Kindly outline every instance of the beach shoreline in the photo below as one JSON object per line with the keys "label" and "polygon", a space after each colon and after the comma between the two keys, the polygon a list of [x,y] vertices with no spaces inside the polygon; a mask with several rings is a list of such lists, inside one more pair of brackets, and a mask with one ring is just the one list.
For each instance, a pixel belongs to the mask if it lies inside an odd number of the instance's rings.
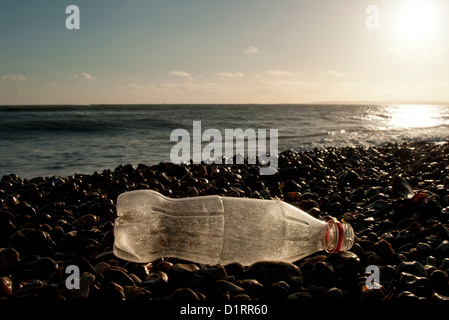
{"label": "beach shoreline", "polygon": [[[292,299],[307,301],[437,301],[449,299],[449,143],[414,142],[365,148],[340,147],[300,152],[289,150],[279,153],[277,174],[261,176],[257,165],[210,165],[200,164],[180,165],[165,163],[150,166],[126,164],[99,172],[62,177],[57,176],[23,179],[13,174],[3,176],[0,182],[0,254],[1,299],[6,301],[73,300],[132,300],[136,301],[159,300],[249,300]],[[319,218],[329,215],[352,225],[356,234],[355,244],[349,252],[329,254],[321,252],[293,263],[295,272],[279,262],[272,262],[269,267],[262,261],[257,268],[238,263],[210,266],[168,257],[145,264],[130,263],[115,257],[112,251],[116,199],[120,193],[138,189],[152,189],[170,197],[191,197],[216,194],[226,196],[284,200]],[[81,272],[81,290],[67,289],[67,268],[70,264],[78,266]],[[374,264],[380,268],[380,287],[375,289],[366,288],[366,267]],[[275,271],[273,277],[267,277],[265,267]]]}

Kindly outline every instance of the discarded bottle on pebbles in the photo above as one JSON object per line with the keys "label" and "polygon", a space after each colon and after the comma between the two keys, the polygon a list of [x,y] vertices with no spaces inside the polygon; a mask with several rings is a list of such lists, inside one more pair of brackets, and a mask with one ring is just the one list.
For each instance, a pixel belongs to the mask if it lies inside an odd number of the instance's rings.
{"label": "discarded bottle on pebbles", "polygon": [[136,190],[120,194],[117,200],[117,216],[114,231],[114,254],[122,259],[139,263],[150,262],[163,257],[173,257],[205,264],[225,264],[238,261],[245,265],[264,260],[277,260],[293,262],[316,252],[324,250],[330,253],[350,249],[354,241],[354,231],[348,223],[341,223],[334,218],[324,221],[318,220],[305,212],[285,202],[278,200],[253,199],[212,195],[186,198],[168,198],[153,190]]}

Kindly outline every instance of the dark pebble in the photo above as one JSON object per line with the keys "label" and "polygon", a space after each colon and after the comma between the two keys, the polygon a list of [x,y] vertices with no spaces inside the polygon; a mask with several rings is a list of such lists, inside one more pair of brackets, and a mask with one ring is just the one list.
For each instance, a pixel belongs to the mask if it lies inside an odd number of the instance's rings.
{"label": "dark pebble", "polygon": [[449,288],[449,278],[447,273],[448,272],[437,269],[432,272],[429,277],[432,286],[436,291],[441,292],[447,293]]}
{"label": "dark pebble", "polygon": [[98,216],[91,214],[87,214],[83,216],[74,221],[72,224],[76,229],[85,230],[85,229],[89,229],[98,224],[100,220]]}
{"label": "dark pebble", "polygon": [[284,281],[280,281],[272,283],[271,283],[264,288],[263,297],[262,296],[263,299],[274,300],[284,300],[289,294],[290,290],[290,286]]}
{"label": "dark pebble", "polygon": [[[257,165],[176,164],[164,163],[152,166],[126,164],[91,175],[77,174],[67,177],[38,177],[26,181],[13,174],[0,178],[0,253],[1,299],[25,302],[38,299],[57,300],[70,299],[115,301],[124,299],[137,301],[177,299],[200,300],[294,299],[307,301],[312,299],[323,302],[350,300],[382,301],[388,300],[419,301],[423,300],[446,301],[449,296],[448,280],[449,260],[449,177],[444,169],[448,166],[449,144],[416,143],[396,144],[366,148],[332,148],[302,152],[288,150],[280,153],[278,174],[261,177]],[[203,265],[172,258],[165,258],[145,264],[124,261],[113,255],[115,205],[119,193],[136,189],[154,189],[170,197],[184,197],[216,194],[220,195],[284,200],[318,218],[332,215],[351,224],[356,234],[356,241],[350,251],[331,254],[320,252],[296,262],[260,261],[247,268],[238,262],[225,265]],[[69,275],[64,271],[71,264],[80,268],[80,290],[67,290],[64,282]],[[367,289],[365,283],[368,275],[363,272],[370,263],[379,267],[381,286],[377,289]]]}
{"label": "dark pebble", "polygon": [[238,262],[232,262],[234,263],[230,263],[224,266],[226,272],[228,276],[233,276],[237,278],[238,278],[242,275],[245,270],[245,266],[242,263]]}
{"label": "dark pebble", "polygon": [[44,256],[48,256],[52,254],[55,246],[55,242],[51,238],[50,234],[44,231],[31,228],[25,228],[15,232],[9,239],[10,245],[18,249],[21,253],[32,254],[36,254]]}
{"label": "dark pebble", "polygon": [[309,293],[305,292],[295,292],[297,293],[293,293],[286,297],[286,300],[290,300],[307,301],[313,301],[314,297]]}
{"label": "dark pebble", "polygon": [[83,272],[79,280],[79,289],[75,289],[71,290],[71,291],[73,298],[78,299],[88,299],[91,289],[92,284],[93,284],[96,279],[96,277],[92,274],[88,272]]}
{"label": "dark pebble", "polygon": [[108,282],[103,284],[96,295],[94,295],[94,298],[104,301],[110,302],[127,300],[126,299],[125,292],[123,287],[116,283],[112,282]]}
{"label": "dark pebble", "polygon": [[0,297],[6,297],[11,295],[13,291],[13,285],[12,281],[9,277],[5,276],[1,277],[0,278]]}
{"label": "dark pebble", "polygon": [[215,266],[211,266],[200,269],[196,271],[194,271],[194,274],[192,279],[192,283],[197,286],[199,286],[207,284],[213,282],[217,280],[226,280],[227,278],[227,274],[225,268],[221,265],[213,265]]}
{"label": "dark pebble", "polygon": [[426,277],[428,276],[426,271],[423,265],[417,261],[411,261],[409,262],[403,262],[399,265],[397,269],[399,273],[403,272],[412,274],[419,277]]}
{"label": "dark pebble", "polygon": [[242,280],[237,280],[235,281],[236,285],[237,285],[242,288],[252,297],[258,297],[262,294],[264,287],[258,280],[254,279],[240,279]]}
{"label": "dark pebble", "polygon": [[138,302],[142,302],[146,301],[151,300],[152,296],[151,292],[144,288],[135,286],[124,287],[126,300],[131,301]]}
{"label": "dark pebble", "polygon": [[281,261],[261,261],[255,263],[248,267],[246,271],[244,276],[248,278],[252,278],[256,279],[265,286],[267,284],[280,281],[284,281],[292,287],[300,287],[303,281],[303,276],[300,268],[293,264]]}
{"label": "dark pebble", "polygon": [[5,273],[14,270],[18,264],[20,260],[20,258],[19,254],[14,248],[8,247],[6,248],[0,248],[0,271],[1,273]]}
{"label": "dark pebble", "polygon": [[324,260],[332,265],[334,271],[337,275],[341,275],[349,279],[353,277],[359,273],[361,266],[361,261],[359,257],[355,253],[347,251],[339,251],[341,252],[329,254]]}
{"label": "dark pebble", "polygon": [[409,302],[414,302],[419,301],[419,299],[416,295],[411,292],[406,290],[399,293],[396,298],[397,298],[398,301]]}
{"label": "dark pebble", "polygon": [[331,287],[326,293],[324,299],[325,297],[325,300],[333,302],[343,301],[345,299],[345,295],[343,291],[339,288],[335,287]]}
{"label": "dark pebble", "polygon": [[188,288],[179,288],[174,291],[168,298],[168,300],[181,301],[197,301],[199,300],[198,296],[192,289]]}
{"label": "dark pebble", "polygon": [[58,268],[58,263],[54,260],[48,257],[44,257],[24,264],[23,268],[25,273],[32,275],[36,279],[47,280]]}
{"label": "dark pebble", "polygon": [[219,299],[224,295],[229,295],[229,297],[234,296],[238,294],[242,294],[246,293],[245,289],[231,282],[224,280],[218,280],[214,282],[212,286],[213,290],[209,290],[209,296],[214,297],[212,298]]}
{"label": "dark pebble", "polygon": [[333,266],[329,263],[324,261],[320,261],[315,263],[309,274],[305,278],[305,283],[310,284],[317,285],[315,286],[331,287],[335,285],[336,277],[335,272]]}
{"label": "dark pebble", "polygon": [[145,288],[149,290],[154,296],[158,297],[163,296],[169,293],[170,287],[168,281],[168,276],[165,272],[161,271],[155,271],[157,272],[150,273],[145,279],[142,284]]}
{"label": "dark pebble", "polygon": [[115,283],[123,287],[128,286],[133,286],[136,284],[135,283],[131,277],[127,274],[127,270],[123,268],[115,266],[110,266],[103,271],[102,274],[106,281],[114,282]]}

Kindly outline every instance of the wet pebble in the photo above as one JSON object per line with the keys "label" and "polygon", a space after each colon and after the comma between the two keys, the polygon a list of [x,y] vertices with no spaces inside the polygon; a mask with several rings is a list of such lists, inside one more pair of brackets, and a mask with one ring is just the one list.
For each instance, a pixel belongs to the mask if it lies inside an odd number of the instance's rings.
{"label": "wet pebble", "polygon": [[5,276],[1,277],[0,278],[0,297],[4,297],[9,296],[12,294],[13,290],[13,285],[12,281],[9,277]]}

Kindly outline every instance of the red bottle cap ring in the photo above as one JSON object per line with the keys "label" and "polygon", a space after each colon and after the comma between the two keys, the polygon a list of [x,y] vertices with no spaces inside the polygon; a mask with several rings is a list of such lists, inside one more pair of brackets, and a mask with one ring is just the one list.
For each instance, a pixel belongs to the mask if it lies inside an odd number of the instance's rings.
{"label": "red bottle cap ring", "polygon": [[[328,250],[329,253],[333,253],[338,252],[340,251],[343,245],[344,239],[344,232],[343,225],[337,220],[332,219],[327,222],[330,224],[332,223],[336,225],[337,229],[338,239],[337,244],[333,250]],[[329,228],[326,233],[326,238],[328,244],[329,241]]]}

